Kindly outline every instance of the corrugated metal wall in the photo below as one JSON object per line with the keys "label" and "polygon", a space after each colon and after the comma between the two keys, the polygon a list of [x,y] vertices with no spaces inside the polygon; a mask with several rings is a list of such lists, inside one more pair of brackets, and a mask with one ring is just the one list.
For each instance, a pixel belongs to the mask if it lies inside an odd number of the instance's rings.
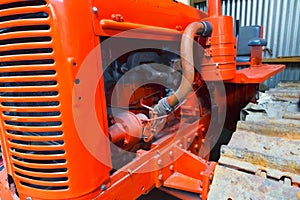
{"label": "corrugated metal wall", "polygon": [[[268,43],[267,47],[273,50],[273,57],[265,53],[264,58],[272,58],[292,56],[300,56],[300,0],[222,0],[222,10],[224,15],[232,16],[235,20],[239,20],[240,26],[258,25],[262,25],[264,28],[264,38],[267,39]],[[201,3],[195,6],[200,10],[207,11],[206,3]]]}
{"label": "corrugated metal wall", "polygon": [[270,78],[270,79],[264,82],[264,84],[268,86],[269,88],[273,88],[281,81],[299,81],[300,79],[300,64],[298,63],[286,63],[286,69],[283,71]]}

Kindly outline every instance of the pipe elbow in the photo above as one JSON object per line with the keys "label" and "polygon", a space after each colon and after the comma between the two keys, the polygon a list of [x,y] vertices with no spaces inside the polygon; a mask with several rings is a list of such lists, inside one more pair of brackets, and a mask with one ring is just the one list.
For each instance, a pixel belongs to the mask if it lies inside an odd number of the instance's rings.
{"label": "pipe elbow", "polygon": [[[169,112],[173,110],[177,105],[185,99],[188,94],[192,89],[192,85],[194,80],[194,66],[193,47],[194,39],[195,35],[199,35],[203,37],[209,36],[212,32],[212,25],[208,22],[193,22],[187,26],[182,36],[180,49],[182,70],[182,79],[179,87],[174,94],[169,97],[162,99],[163,102],[159,102],[158,105],[164,105],[156,107],[160,109],[155,109],[155,110],[159,116]],[[162,109],[167,107],[167,110]],[[164,110],[164,112],[161,111]]]}

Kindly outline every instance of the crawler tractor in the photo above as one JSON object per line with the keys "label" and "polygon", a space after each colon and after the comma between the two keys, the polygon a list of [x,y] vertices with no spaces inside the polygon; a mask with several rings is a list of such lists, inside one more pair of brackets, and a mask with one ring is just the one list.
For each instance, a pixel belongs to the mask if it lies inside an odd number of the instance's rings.
{"label": "crawler tractor", "polygon": [[173,0],[86,0],[0,0],[0,103],[1,145],[4,168],[1,173],[1,191],[2,199],[18,198],[28,200],[99,199],[136,199],[156,188],[179,198],[189,199],[193,196],[203,200],[207,199],[217,163],[210,159],[210,153],[220,137],[224,127],[233,131],[239,118],[239,112],[248,102],[253,101],[259,84],[283,69],[284,65],[266,65],[261,63],[261,49],[264,42],[258,37],[251,45],[253,55],[245,67],[237,71],[237,40],[235,36],[232,17],[221,15],[221,0],[207,0],[208,14]]}

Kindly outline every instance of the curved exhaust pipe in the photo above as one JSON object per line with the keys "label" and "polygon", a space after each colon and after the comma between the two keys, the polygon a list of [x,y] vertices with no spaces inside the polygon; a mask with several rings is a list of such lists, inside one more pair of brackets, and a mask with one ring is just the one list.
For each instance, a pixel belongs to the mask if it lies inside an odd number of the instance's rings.
{"label": "curved exhaust pipe", "polygon": [[160,100],[156,106],[155,104],[154,110],[158,116],[161,116],[169,113],[174,110],[179,103],[183,101],[191,90],[191,87],[194,80],[194,65],[193,48],[194,36],[197,34],[204,37],[211,35],[212,31],[212,25],[208,22],[193,22],[187,26],[182,36],[180,50],[181,54],[182,72],[182,78],[181,83],[179,87],[173,95],[166,97]]}

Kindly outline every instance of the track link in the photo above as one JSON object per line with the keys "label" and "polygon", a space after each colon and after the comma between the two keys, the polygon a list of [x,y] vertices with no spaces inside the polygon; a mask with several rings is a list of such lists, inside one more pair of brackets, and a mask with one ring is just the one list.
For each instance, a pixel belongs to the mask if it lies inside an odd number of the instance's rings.
{"label": "track link", "polygon": [[209,199],[214,200],[262,200],[267,199],[294,200],[300,200],[300,104],[299,100],[300,92],[300,82],[291,82],[287,83],[281,83],[275,88],[261,94],[257,104],[250,103],[241,111],[241,121],[238,122],[236,131],[233,135],[228,145],[221,147],[221,156],[219,160],[219,164],[216,168],[214,177],[209,194]]}

